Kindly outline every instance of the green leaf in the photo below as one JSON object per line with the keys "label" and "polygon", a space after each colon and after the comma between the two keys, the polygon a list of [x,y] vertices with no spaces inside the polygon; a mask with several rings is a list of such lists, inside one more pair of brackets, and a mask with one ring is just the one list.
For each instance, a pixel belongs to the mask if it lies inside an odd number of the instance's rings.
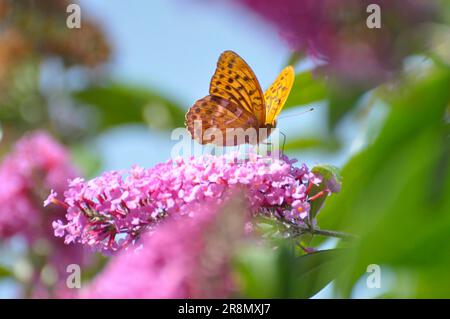
{"label": "green leaf", "polygon": [[256,246],[248,247],[239,254],[235,264],[235,269],[240,286],[244,297],[253,298],[310,298],[322,289],[340,274],[341,270],[340,261],[341,250],[325,250],[309,254],[298,256],[292,248],[285,242],[281,242],[279,247],[276,249],[260,246]]}
{"label": "green leaf", "polygon": [[342,251],[334,249],[330,250],[324,250],[300,256],[294,256],[290,251],[285,248],[280,250],[279,266],[281,279],[281,296],[285,298],[309,298],[313,296],[321,290],[333,280],[338,277],[342,269],[341,262],[341,258]]}
{"label": "green leaf", "polygon": [[236,257],[234,263],[234,269],[242,295],[249,298],[277,298],[278,289],[277,274],[277,261],[276,263],[277,254],[269,248],[264,246],[253,245],[242,247],[242,248]]}
{"label": "green leaf", "polygon": [[104,86],[93,86],[74,93],[74,98],[78,101],[92,107],[100,117],[100,128],[105,129],[113,126],[132,123],[147,123],[151,128],[162,129],[171,129],[177,127],[183,126],[185,110],[175,103],[148,89],[130,86],[125,84],[114,83]]}
{"label": "green leaf", "polygon": [[450,101],[450,74],[448,70],[431,68],[428,73],[417,77],[410,78],[390,94],[388,101],[390,112],[382,129],[376,140],[364,150],[357,154],[347,163],[342,172],[344,180],[342,191],[328,200],[326,205],[318,216],[319,227],[346,231],[360,236],[357,245],[351,250],[346,259],[347,275],[335,285],[342,296],[349,296],[355,283],[361,276],[361,270],[372,264],[382,265],[382,270],[386,268],[395,273],[397,278],[402,274],[409,280],[407,284],[394,288],[397,295],[408,297],[450,297],[450,281],[446,273],[450,267],[450,243],[448,239],[450,228],[450,197],[443,194],[450,194],[450,154],[448,138],[448,128],[444,118]]}
{"label": "green leaf", "polygon": [[297,74],[294,82],[293,87],[284,107],[285,109],[301,105],[309,104],[317,101],[324,100],[327,96],[327,89],[324,81],[319,78],[315,78],[311,71],[306,71]]}

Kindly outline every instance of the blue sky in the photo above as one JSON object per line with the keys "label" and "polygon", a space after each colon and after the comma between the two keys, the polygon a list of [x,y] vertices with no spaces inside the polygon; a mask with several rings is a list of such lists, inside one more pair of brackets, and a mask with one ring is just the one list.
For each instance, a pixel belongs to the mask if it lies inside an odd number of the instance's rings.
{"label": "blue sky", "polygon": [[108,0],[86,0],[81,2],[81,10],[98,18],[103,24],[115,48],[115,55],[112,65],[114,74],[121,80],[131,81],[157,88],[183,103],[189,103],[206,94],[210,78],[214,70],[216,60],[222,51],[231,49],[239,53],[254,68],[263,87],[267,87],[287,61],[289,52],[274,30],[246,11],[223,1],[187,0],[154,0],[150,1],[136,0],[130,1]]}

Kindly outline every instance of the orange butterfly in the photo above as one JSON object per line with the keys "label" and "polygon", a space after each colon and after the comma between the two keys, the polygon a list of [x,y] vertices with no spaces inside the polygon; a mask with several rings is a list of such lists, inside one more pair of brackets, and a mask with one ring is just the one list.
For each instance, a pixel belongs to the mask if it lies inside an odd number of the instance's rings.
{"label": "orange butterfly", "polygon": [[[256,144],[268,137],[276,124],[276,119],[287,99],[294,81],[295,74],[292,66],[285,67],[264,94],[258,80],[249,66],[241,57],[232,51],[226,51],[221,54],[217,63],[217,67],[210,84],[209,95],[197,101],[188,111],[185,118],[185,124],[192,137],[201,144],[211,143],[226,146],[233,146],[245,143]],[[229,133],[231,129],[253,129],[257,132],[256,140],[238,139]],[[208,129],[217,131],[226,139],[215,139],[206,137]],[[265,128],[267,133],[263,136],[260,135]]]}

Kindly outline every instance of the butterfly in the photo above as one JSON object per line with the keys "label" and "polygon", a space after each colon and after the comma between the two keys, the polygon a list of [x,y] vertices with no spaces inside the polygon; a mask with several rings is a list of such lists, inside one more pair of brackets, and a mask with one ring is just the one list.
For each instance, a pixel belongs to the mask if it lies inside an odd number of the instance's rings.
{"label": "butterfly", "polygon": [[[268,137],[276,126],[276,120],[288,97],[294,81],[295,74],[292,66],[285,67],[264,94],[254,73],[250,67],[239,55],[232,51],[225,51],[220,55],[215,72],[211,80],[209,91],[209,95],[196,101],[188,111],[185,117],[185,124],[193,139],[202,144],[210,143],[223,146],[234,146],[246,143],[257,144]],[[238,129],[246,130],[253,129],[256,133],[256,138],[252,139],[241,139],[229,132]],[[218,134],[222,134],[223,139],[216,138]],[[213,134],[204,134],[209,132]]]}

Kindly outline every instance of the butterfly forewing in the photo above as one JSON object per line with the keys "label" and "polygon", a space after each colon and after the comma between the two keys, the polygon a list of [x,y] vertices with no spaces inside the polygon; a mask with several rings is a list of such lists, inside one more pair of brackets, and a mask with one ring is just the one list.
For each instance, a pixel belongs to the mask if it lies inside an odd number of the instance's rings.
{"label": "butterfly forewing", "polygon": [[[245,130],[249,128],[258,128],[258,121],[255,116],[235,103],[220,97],[212,96],[207,96],[197,101],[191,108],[186,115],[186,125],[193,139],[202,144],[211,143],[222,146],[226,146],[237,145],[236,141],[228,139],[227,129],[241,129]],[[214,130],[218,130],[221,134],[221,138],[216,138],[218,137]],[[210,136],[205,133],[213,133],[214,137]]]}
{"label": "butterfly forewing", "polygon": [[265,124],[273,124],[276,118],[281,111],[288,97],[294,81],[295,75],[294,70],[292,66],[287,66],[289,67],[284,68],[273,83],[271,85],[265,92],[264,95],[266,107],[266,115]]}
{"label": "butterfly forewing", "polygon": [[210,84],[210,95],[217,96],[234,103],[239,107],[254,115],[262,126],[265,122],[266,112],[264,96],[262,90],[256,77],[251,69],[245,61],[238,55],[232,51],[226,51],[221,54],[217,63],[217,67]]}

